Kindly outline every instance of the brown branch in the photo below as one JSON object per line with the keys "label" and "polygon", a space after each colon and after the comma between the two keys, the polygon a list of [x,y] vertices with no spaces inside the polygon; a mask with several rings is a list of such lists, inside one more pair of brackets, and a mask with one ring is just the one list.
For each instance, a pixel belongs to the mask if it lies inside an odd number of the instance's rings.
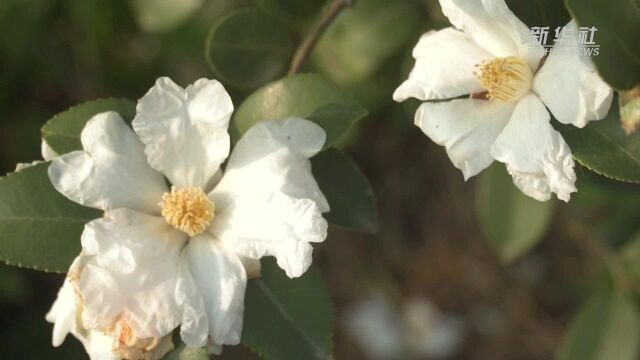
{"label": "brown branch", "polygon": [[309,34],[295,52],[287,75],[289,76],[297,73],[300,69],[311,53],[317,42],[321,36],[331,24],[342,10],[355,4],[355,0],[333,0],[318,22]]}

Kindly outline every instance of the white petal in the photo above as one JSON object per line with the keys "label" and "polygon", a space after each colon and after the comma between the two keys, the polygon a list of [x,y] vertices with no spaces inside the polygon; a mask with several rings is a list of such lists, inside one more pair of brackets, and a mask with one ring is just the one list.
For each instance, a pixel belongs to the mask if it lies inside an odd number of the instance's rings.
{"label": "white petal", "polygon": [[324,241],[327,234],[327,223],[322,217],[320,209],[316,203],[310,199],[298,199],[279,192],[273,193],[266,197],[252,198],[237,196],[233,194],[219,194],[214,191],[213,198],[217,205],[220,204],[220,209],[213,221],[210,231],[226,245],[240,255],[255,259],[265,256],[275,256],[280,267],[285,270],[289,277],[299,277],[308,269],[312,261],[312,247],[310,243]]}
{"label": "white petal", "polygon": [[165,77],[157,80],[155,85],[138,101],[137,114],[133,122],[133,127],[146,147],[145,152],[152,167],[164,173],[174,186],[181,187],[205,187],[210,178],[218,171],[220,165],[228,156],[230,144],[227,128],[233,107],[230,97],[220,83],[214,80],[200,79],[185,90]]}
{"label": "white petal", "polygon": [[463,172],[465,180],[476,175],[490,165],[493,161],[490,151],[491,146],[501,132],[511,116],[515,104],[495,101],[468,99],[460,99],[447,102],[433,103],[423,103],[415,114],[415,124],[436,143],[446,147],[449,157],[454,165]]}
{"label": "white petal", "polygon": [[55,347],[61,346],[67,334],[74,331],[76,327],[77,302],[76,295],[70,282],[66,278],[58,293],[57,298],[52,307],[45,317],[47,321],[54,324],[52,343]]}
{"label": "white petal", "polygon": [[484,91],[481,85],[473,74],[476,70],[475,65],[494,57],[490,53],[478,46],[469,35],[450,27],[439,31],[431,31],[423,35],[413,50],[413,57],[417,60],[408,78],[393,94],[394,100],[400,102],[412,97],[422,100],[443,99]]}
{"label": "white petal", "polygon": [[84,302],[82,318],[87,328],[102,329],[111,324],[116,316],[121,315],[139,338],[155,337],[159,338],[169,333],[181,322],[181,314],[175,301],[174,296],[177,278],[179,254],[186,240],[186,235],[174,229],[161,218],[147,215],[124,209],[118,209],[107,213],[104,218],[93,221],[86,225],[81,239],[84,254],[94,256],[88,260],[80,276],[79,286]]}
{"label": "white petal", "polygon": [[190,347],[202,347],[206,345],[209,334],[209,326],[208,317],[203,297],[200,294],[191,274],[187,257],[184,251],[180,258],[178,278],[175,295],[176,301],[182,312],[182,322],[180,332],[182,340]]}
{"label": "white petal", "polygon": [[117,340],[113,337],[97,331],[89,331],[84,346],[91,360],[119,360],[122,358],[113,350],[117,344]]}
{"label": "white petal", "polygon": [[487,50],[497,57],[518,56],[524,59],[534,72],[537,68],[540,60],[544,55],[545,51],[542,45],[531,41],[529,28],[509,10],[504,0],[440,0],[441,7],[443,12],[454,26],[462,30],[473,38],[478,45]]}
{"label": "white petal", "polygon": [[[84,265],[85,257],[81,255],[74,260],[70,268],[68,276],[66,277],[62,286],[58,293],[57,298],[49,312],[46,315],[46,320],[54,325],[52,342],[55,347],[60,346],[68,333],[78,334],[81,332],[77,323],[77,316],[79,300],[71,280]],[[78,338],[82,341],[82,337]]]}
{"label": "white petal", "polygon": [[57,347],[61,345],[68,333],[70,333],[82,343],[91,360],[120,360],[120,357],[113,352],[116,341],[113,337],[105,335],[101,332],[88,330],[83,327],[79,320],[79,313],[81,306],[81,301],[75,289],[74,283],[89,257],[81,255],[76,258],[71,266],[56,300],[50,311],[46,314],[46,321],[54,323],[53,340],[53,345]]}
{"label": "white petal", "polygon": [[85,151],[75,151],[61,156],[53,160],[49,168],[49,176],[55,188],[69,199],[86,206],[107,210],[118,208],[128,208],[157,215],[160,210],[158,203],[167,187],[161,174],[152,169],[147,163],[143,151],[143,146],[135,134],[116,112],[108,112],[95,115],[87,124],[81,134],[81,140]]}
{"label": "white petal", "polygon": [[[220,242],[216,240],[210,235],[205,233],[192,238],[184,251],[183,260],[188,267],[189,272],[200,296],[191,295],[191,301],[197,305],[190,307],[197,310],[201,301],[204,305],[208,326],[208,333],[212,341],[219,344],[237,345],[240,341],[243,321],[244,303],[244,297],[247,279],[245,271],[241,261],[236,255],[224,248]],[[199,319],[191,319],[187,317],[182,324],[197,323]],[[203,345],[200,341],[197,346]],[[188,315],[188,311],[184,315]]]}
{"label": "white petal", "polygon": [[318,153],[323,148],[326,137],[324,130],[317,125],[307,120],[295,118],[291,118],[283,121],[264,121],[254,126],[246,132],[236,145],[231,155],[224,175],[219,184],[215,187],[214,192],[219,193],[232,193],[243,196],[256,198],[263,197],[275,192],[281,192],[296,198],[308,198],[317,203],[321,210],[325,212],[329,210],[329,204],[319,188],[311,172],[311,166],[308,159]]}
{"label": "white petal", "polygon": [[249,258],[243,256],[239,256],[240,259],[244,267],[247,274],[248,279],[256,278],[261,276],[261,263],[259,259],[255,259]]}
{"label": "white petal", "polygon": [[15,168],[14,172],[18,172],[22,170],[26,169],[39,164],[44,162],[42,161],[33,161],[29,163],[17,163]]}
{"label": "white petal", "polygon": [[44,160],[47,161],[51,161],[57,157],[59,156],[49,145],[44,139],[42,139],[41,146],[41,154]]}
{"label": "white petal", "polygon": [[506,164],[508,172],[512,175],[515,184],[526,194],[540,201],[545,201],[549,199],[553,191],[560,200],[569,201],[571,193],[576,191],[575,184],[576,178],[574,170],[574,162],[569,148],[561,136],[549,123],[550,115],[539,99],[533,94],[529,94],[520,100],[509,123],[493,145],[491,152],[495,159]]}
{"label": "white petal", "polygon": [[276,256],[279,264],[292,277],[300,276],[310,266],[312,249],[309,242],[320,242],[326,238],[327,224],[321,213],[329,210],[329,205],[312,175],[309,158],[322,149],[325,139],[324,131],[318,126],[307,120],[292,118],[284,121],[265,121],[252,127],[238,143],[232,154],[223,178],[210,195],[216,205],[217,211],[210,232],[241,255],[255,259],[268,255]]}
{"label": "white petal", "polygon": [[[550,110],[556,119],[565,124],[572,124],[578,127],[584,127],[589,121],[601,119],[606,116],[612,103],[613,91],[599,76],[589,56],[580,54],[584,46],[578,44],[578,33],[574,31],[574,36],[570,38],[570,42],[557,42],[543,66],[534,78],[533,89]],[[572,21],[566,26],[577,29],[577,25]]]}

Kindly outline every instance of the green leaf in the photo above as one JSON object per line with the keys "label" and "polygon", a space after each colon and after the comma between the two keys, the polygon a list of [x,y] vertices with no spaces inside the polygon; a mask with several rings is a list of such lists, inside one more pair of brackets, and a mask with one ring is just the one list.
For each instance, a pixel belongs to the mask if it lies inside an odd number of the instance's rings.
{"label": "green leaf", "polygon": [[85,223],[101,216],[100,211],[83,207],[72,202],[56,191],[49,180],[47,172],[49,163],[41,163],[0,178],[0,259],[8,264],[40,270],[62,272],[66,272],[73,259],[80,253],[80,236]]}
{"label": "green leaf", "polygon": [[636,284],[635,288],[640,287],[640,232],[637,232],[632,238],[624,247],[621,254],[626,271],[631,281],[632,281]]}
{"label": "green leaf", "polygon": [[640,42],[637,37],[640,32],[640,0],[565,0],[565,4],[580,26],[590,27],[595,26],[597,30],[594,40],[600,47],[600,54],[591,58],[594,62],[603,79],[613,87],[619,90],[628,90],[640,83]]}
{"label": "green leaf", "polygon": [[599,174],[616,180],[636,183],[640,183],[640,137],[632,135],[626,135],[619,122],[619,108],[613,105],[609,114],[604,120],[590,122],[586,127],[581,129],[570,125],[564,125],[554,122],[556,127],[570,147],[574,158],[585,167]]}
{"label": "green leaf", "polygon": [[506,0],[507,4],[510,10],[529,27],[549,27],[549,31],[547,41],[547,45],[553,45],[553,38],[556,27],[565,26],[571,19],[571,18],[564,5],[562,0],[534,0],[530,1],[514,0]]}
{"label": "green leaf", "polygon": [[285,78],[269,84],[261,88],[248,97],[240,106],[234,115],[234,123],[240,135],[258,122],[266,120],[282,120],[294,116],[308,119],[315,122],[327,132],[327,147],[331,145],[358,120],[366,116],[367,111],[345,92],[323,76],[316,74],[302,74]]}
{"label": "green leaf", "polygon": [[323,360],[332,358],[332,325],[334,314],[333,306],[326,286],[318,272],[312,267],[301,278],[289,279],[270,257],[262,262],[262,276],[249,281],[245,297],[245,309],[242,342],[265,359],[282,360]]}
{"label": "green leaf", "polygon": [[163,359],[166,360],[209,360],[209,355],[206,347],[198,348],[188,347],[182,342],[180,338],[179,331],[176,331],[173,336],[173,340],[175,347],[175,349],[168,353]]}
{"label": "green leaf", "polygon": [[277,19],[267,13],[254,8],[247,8],[232,13],[222,19],[212,27],[206,43],[205,53],[208,64],[217,77],[225,83],[242,88],[254,88],[262,85],[284,74],[288,66],[293,49],[293,45],[290,39],[287,27]]}
{"label": "green leaf", "polygon": [[513,185],[511,178],[503,166],[495,164],[483,172],[479,180],[476,204],[478,220],[485,235],[502,261],[509,263],[519,258],[542,239],[550,224],[553,211],[553,201],[539,202],[525,195]]}
{"label": "green leaf", "polygon": [[76,150],[81,150],[82,146],[80,140],[80,135],[89,119],[96,114],[108,111],[116,111],[126,120],[131,121],[135,115],[136,104],[130,100],[124,99],[107,98],[103,99],[85,102],[56,115],[45,124],[42,129],[42,137],[56,153],[61,154],[67,153]]}
{"label": "green leaf", "polygon": [[327,31],[320,40],[313,54],[314,63],[339,84],[347,86],[355,84],[368,78],[381,68],[391,56],[403,50],[414,37],[421,15],[420,5],[416,2],[407,1],[361,0],[356,2],[354,7],[343,13]]}
{"label": "green leaf", "polygon": [[313,174],[330,205],[331,211],[324,216],[330,224],[348,229],[375,233],[378,229],[378,216],[374,194],[366,177],[351,159],[339,150],[331,148],[323,151],[311,159]]}
{"label": "green leaf", "polygon": [[570,326],[568,331],[563,340],[557,359],[562,360],[635,360],[640,356],[640,315],[634,301],[610,283],[595,292],[588,301],[581,309]]}
{"label": "green leaf", "polygon": [[151,32],[159,32],[168,31],[178,26],[188,19],[202,4],[202,0],[182,0],[178,1],[168,0],[132,0],[132,6],[133,12],[139,25],[144,31]]}

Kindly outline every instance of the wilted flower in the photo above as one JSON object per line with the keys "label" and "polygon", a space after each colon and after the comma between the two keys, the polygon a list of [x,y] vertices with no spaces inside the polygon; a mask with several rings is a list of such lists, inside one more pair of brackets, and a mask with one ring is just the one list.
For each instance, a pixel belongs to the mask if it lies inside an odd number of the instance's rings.
{"label": "wilted flower", "polygon": [[505,163],[517,186],[526,194],[541,201],[548,200],[552,192],[567,202],[575,188],[574,162],[569,148],[560,134],[551,126],[549,110],[560,123],[583,127],[590,121],[603,118],[609,110],[613,91],[599,78],[589,58],[578,53],[577,32],[570,42],[557,43],[545,61],[543,45],[530,42],[530,31],[508,8],[503,0],[440,0],[443,12],[454,26],[424,34],[412,52],[417,61],[408,79],[394,92],[394,99],[399,102],[411,97],[426,101],[450,99],[471,94],[471,98],[455,99],[448,101],[423,103],[415,114],[415,122],[433,141],[445,147],[453,164],[463,172],[466,180],[487,168],[495,160]]}
{"label": "wilted flower", "polygon": [[[326,136],[321,128],[310,121],[293,118],[282,121],[265,121],[249,129],[234,147],[223,176],[220,166],[229,153],[230,143],[227,127],[233,108],[231,99],[218,81],[202,79],[183,89],[167,78],[161,78],[139,102],[132,129],[114,112],[98,114],[88,122],[81,135],[84,150],[62,155],[52,162],[48,173],[56,189],[73,201],[105,211],[105,216],[86,225],[83,233],[81,262],[65,284],[75,284],[80,325],[85,333],[115,334],[119,342],[116,353],[135,359],[147,358],[147,350],[154,349],[179,325],[183,342],[194,347],[208,345],[217,352],[222,344],[238,344],[241,336],[244,295],[247,277],[259,272],[259,258],[272,255],[291,278],[306,272],[312,260],[312,242],[321,242],[326,238],[327,224],[321,215],[330,209],[311,172],[309,159],[323,148]],[[82,339],[72,327],[59,324],[68,320],[55,309],[69,291],[63,289],[48,319],[56,324],[54,343],[58,344],[68,331]]]}

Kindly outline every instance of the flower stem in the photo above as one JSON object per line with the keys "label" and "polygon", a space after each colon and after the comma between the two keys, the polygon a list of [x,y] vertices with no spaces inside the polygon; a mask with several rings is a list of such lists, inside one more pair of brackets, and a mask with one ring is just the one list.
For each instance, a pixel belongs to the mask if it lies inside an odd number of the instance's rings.
{"label": "flower stem", "polygon": [[317,42],[321,36],[331,24],[343,9],[353,6],[356,0],[333,0],[323,14],[318,22],[309,34],[300,45],[295,52],[289,69],[287,75],[289,76],[297,73],[310,55]]}

